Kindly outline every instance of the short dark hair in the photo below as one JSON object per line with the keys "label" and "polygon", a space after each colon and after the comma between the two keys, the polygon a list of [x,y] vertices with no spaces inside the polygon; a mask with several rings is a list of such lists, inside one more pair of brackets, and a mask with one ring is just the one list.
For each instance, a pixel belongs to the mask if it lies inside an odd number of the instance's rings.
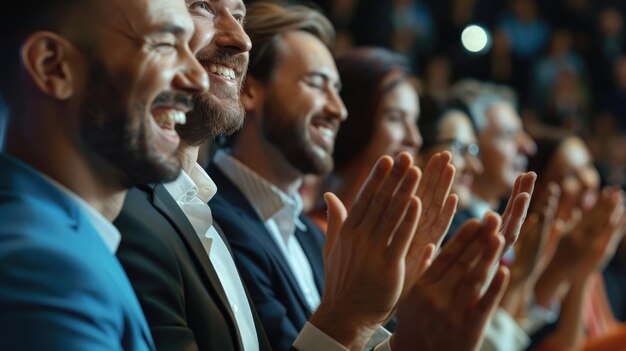
{"label": "short dark hair", "polygon": [[441,141],[438,138],[440,131],[442,120],[451,112],[460,112],[467,116],[468,119],[471,123],[474,133],[476,133],[476,127],[474,124],[467,106],[462,100],[458,99],[451,100],[444,104],[441,103],[432,97],[427,95],[420,96],[420,106],[421,110],[420,117],[418,120],[418,126],[423,138],[422,150],[427,151],[436,145]]}
{"label": "short dark hair", "polygon": [[335,38],[335,30],[330,21],[321,13],[315,9],[300,5],[286,7],[266,2],[256,2],[249,5],[247,9],[246,20],[244,28],[251,40],[252,46],[248,69],[248,74],[263,83],[267,83],[271,79],[279,57],[280,37],[288,32],[297,31],[305,31],[315,36],[329,48],[333,45]]}
{"label": "short dark hair", "polygon": [[88,0],[21,0],[16,2],[10,1],[2,1],[0,8],[0,43],[2,43],[2,52],[0,56],[0,93],[9,109],[14,110],[22,95],[23,82],[20,49],[24,42],[32,32],[45,30],[60,33],[68,22],[68,18],[77,13],[77,9],[82,8]]}
{"label": "short dark hair", "polygon": [[[342,83],[341,97],[348,112],[348,119],[342,123],[336,138],[333,156],[335,167],[335,171],[339,171],[345,167],[361,153],[372,140],[376,124],[376,112],[384,94],[402,82],[406,81],[411,73],[406,58],[383,48],[373,47],[363,47],[351,50],[336,59],[337,67]],[[389,73],[399,72],[398,78],[393,80],[382,86],[382,83]]]}

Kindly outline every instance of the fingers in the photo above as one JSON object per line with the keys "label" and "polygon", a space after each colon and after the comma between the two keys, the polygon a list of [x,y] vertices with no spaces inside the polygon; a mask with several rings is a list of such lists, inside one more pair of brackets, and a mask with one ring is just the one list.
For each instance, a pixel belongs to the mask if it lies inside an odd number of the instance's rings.
{"label": "fingers", "polygon": [[369,204],[359,225],[365,228],[376,228],[384,213],[388,212],[388,207],[392,200],[396,198],[396,189],[400,186],[408,171],[411,167],[413,162],[411,157],[407,152],[403,152],[398,155],[397,160],[389,173],[385,178],[373,196]]}
{"label": "fingers", "polygon": [[449,229],[454,216],[456,212],[458,201],[458,196],[455,194],[449,194],[444,204],[440,214],[437,219],[437,221],[430,231],[431,237],[431,242],[435,244],[436,249],[439,248],[445,236]]}
{"label": "fingers", "polygon": [[467,314],[466,321],[467,325],[475,326],[477,328],[475,331],[478,336],[482,332],[499,304],[501,299],[508,284],[509,276],[509,272],[507,268],[503,266],[500,266],[493,279],[489,287],[483,296],[473,309]]}
{"label": "fingers", "polygon": [[[416,196],[412,196],[409,203],[406,213],[399,227],[392,236],[387,253],[388,257],[393,258],[400,258],[404,260],[419,221],[421,210],[421,204],[419,200]],[[382,246],[387,243],[381,243]]]}
{"label": "fingers", "polygon": [[425,271],[423,278],[426,284],[432,284],[439,280],[448,270],[453,263],[457,260],[459,255],[473,242],[478,233],[481,226],[480,222],[475,219],[471,219],[466,221],[452,238],[436,257],[431,266]]}
{"label": "fingers", "polygon": [[485,216],[478,234],[469,246],[455,261],[451,267],[442,278],[442,284],[445,290],[451,292],[451,297],[460,304],[461,308],[465,308],[471,302],[475,302],[479,296],[491,269],[498,260],[504,241],[497,233],[500,222],[499,216],[493,213],[490,213]]}
{"label": "fingers", "polygon": [[423,202],[427,202],[426,195],[427,189],[431,189],[437,181],[437,177],[436,174],[440,173],[444,166],[443,164],[439,162],[442,157],[442,153],[435,153],[430,159],[426,165],[423,170],[423,178],[418,189],[417,195]]}
{"label": "fingers", "polygon": [[519,194],[523,193],[527,193],[532,196],[537,176],[535,172],[521,173],[516,179],[513,189],[505,210],[502,215],[503,225],[507,225],[509,216],[513,208],[514,199],[516,199]]}
{"label": "fingers", "polygon": [[514,198],[512,207],[506,219],[502,219],[507,221],[502,228],[501,233],[505,240],[505,250],[514,243],[517,239],[522,225],[526,216],[530,201],[530,195],[527,193],[520,193]]}
{"label": "fingers", "polygon": [[327,219],[328,223],[327,230],[327,239],[324,248],[324,255],[326,258],[335,241],[347,216],[347,212],[345,207],[341,201],[332,193],[328,192],[324,194],[324,199],[327,205]]}
{"label": "fingers", "polygon": [[362,186],[351,209],[350,216],[348,220],[349,225],[355,226],[361,223],[376,193],[380,186],[386,178],[395,163],[389,156],[383,156],[377,161],[365,182]]}
{"label": "fingers", "polygon": [[426,246],[426,247],[420,258],[419,265],[418,263],[417,270],[417,277],[421,276],[430,265],[434,256],[436,247],[432,244],[430,244]]}
{"label": "fingers", "polygon": [[[396,194],[391,200],[378,223],[372,223],[374,230],[374,237],[384,241],[381,246],[386,247],[389,238],[400,224],[402,219],[405,215],[406,210],[417,187],[417,183],[419,179],[419,170],[415,167],[410,167],[405,176]],[[368,225],[370,222],[367,218],[364,222],[364,225]],[[413,226],[413,231],[416,229]],[[421,205],[419,211],[421,212]]]}
{"label": "fingers", "polygon": [[428,228],[434,224],[441,209],[449,193],[454,177],[455,169],[450,163],[451,159],[451,155],[448,151],[435,154],[429,161],[424,171],[424,179],[421,183],[417,194],[422,201],[425,211],[422,222],[423,227]]}
{"label": "fingers", "polygon": [[509,213],[511,210],[513,200],[517,195],[519,192],[520,185],[522,180],[526,173],[521,173],[523,174],[519,174],[514,183],[513,189],[510,196],[506,206],[505,210],[502,214],[502,216],[505,220],[504,224],[506,224],[506,218],[508,218]]}

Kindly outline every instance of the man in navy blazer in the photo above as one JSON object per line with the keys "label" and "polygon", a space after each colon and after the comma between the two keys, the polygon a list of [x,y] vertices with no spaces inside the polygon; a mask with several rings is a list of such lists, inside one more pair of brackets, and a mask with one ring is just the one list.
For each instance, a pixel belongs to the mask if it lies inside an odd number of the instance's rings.
{"label": "man in navy blazer", "polygon": [[97,0],[67,0],[53,1],[25,0],[14,3],[3,2],[0,11],[0,30],[3,46],[0,56],[0,93],[10,112],[5,151],[0,155],[0,350],[155,350],[144,315],[126,275],[114,255],[120,240],[119,232],[110,223],[120,210],[127,188],[135,184],[173,178],[181,167],[174,154],[179,142],[173,126],[191,107],[191,95],[207,89],[207,75],[188,49],[194,25],[182,0],[130,0],[121,2]]}
{"label": "man in navy blazer", "polygon": [[[234,253],[235,261],[253,300],[273,349],[287,351],[320,303],[324,278],[323,251],[324,235],[302,215],[302,202],[298,190],[304,174],[323,174],[331,169],[334,136],[340,124],[348,115],[338,92],[340,81],[330,49],[335,30],[325,17],[314,12],[295,21],[298,15],[295,11],[280,21],[247,21],[247,31],[252,41],[248,75],[240,98],[246,110],[246,121],[234,139],[231,153],[219,151],[209,168],[209,173],[219,190],[209,203],[214,218],[223,230]],[[280,37],[279,41],[264,41],[266,36]],[[272,62],[274,55],[280,55],[272,65],[259,62]],[[291,23],[301,23],[290,28]]]}

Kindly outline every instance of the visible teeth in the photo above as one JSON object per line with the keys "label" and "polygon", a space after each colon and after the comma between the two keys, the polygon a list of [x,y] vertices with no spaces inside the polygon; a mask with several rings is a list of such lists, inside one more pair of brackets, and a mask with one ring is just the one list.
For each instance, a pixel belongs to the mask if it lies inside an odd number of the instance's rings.
{"label": "visible teeth", "polygon": [[186,123],[186,116],[184,112],[175,110],[169,110],[171,111],[166,111],[159,113],[154,116],[156,121],[161,127],[167,124],[181,124],[181,125]]}
{"label": "visible teeth", "polygon": [[184,112],[180,111],[173,111],[173,121],[175,124],[179,124],[182,125],[186,124],[186,115]]}
{"label": "visible teeth", "polygon": [[329,138],[333,138],[334,136],[334,131],[331,129],[324,127],[319,127],[318,129],[320,133],[323,137]]}
{"label": "visible teeth", "polygon": [[231,79],[235,78],[235,73],[233,69],[224,66],[213,64],[212,63],[209,67],[210,74],[211,73],[223,76],[229,79]]}

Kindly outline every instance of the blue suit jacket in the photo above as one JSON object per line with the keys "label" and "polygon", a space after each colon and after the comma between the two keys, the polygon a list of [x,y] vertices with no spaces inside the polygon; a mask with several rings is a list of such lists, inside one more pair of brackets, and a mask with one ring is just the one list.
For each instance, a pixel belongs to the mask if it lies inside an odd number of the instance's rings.
{"label": "blue suit jacket", "polygon": [[[273,350],[289,350],[303,326],[310,316],[309,308],[294,276],[281,251],[257,214],[241,192],[217,167],[211,167],[209,174],[218,187],[218,192],[209,202],[215,222],[221,227],[233,251],[236,264],[250,294],[260,317]],[[324,279],[322,254],[325,237],[313,223],[301,215],[300,219],[307,225],[307,232],[296,230],[296,237],[303,249],[311,265],[316,285],[321,295]]]}
{"label": "blue suit jacket", "polygon": [[4,154],[0,155],[0,350],[88,350],[92,351],[129,350],[153,350],[154,346],[145,319],[129,282],[117,259],[108,249],[75,201],[69,198],[32,168]]}

